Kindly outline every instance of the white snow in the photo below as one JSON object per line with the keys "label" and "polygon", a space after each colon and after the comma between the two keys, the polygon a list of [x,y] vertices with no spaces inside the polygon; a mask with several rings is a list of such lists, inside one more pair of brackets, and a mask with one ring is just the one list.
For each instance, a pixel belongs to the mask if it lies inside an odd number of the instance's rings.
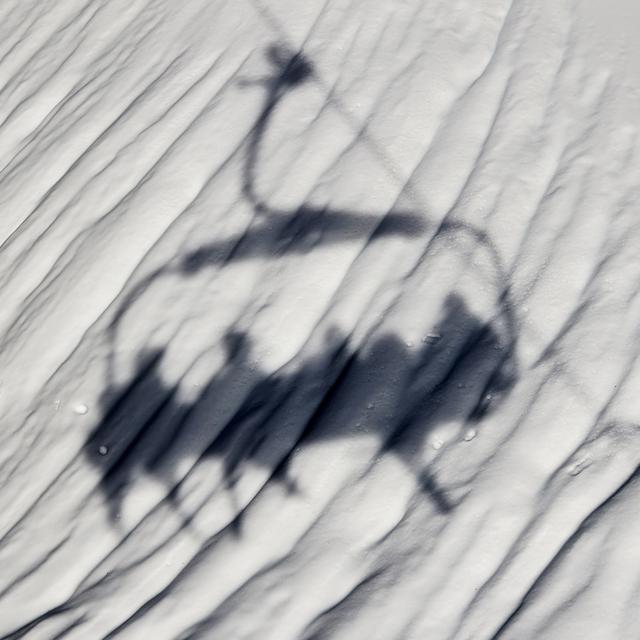
{"label": "white snow", "polygon": [[638,468],[640,464],[640,288],[638,7],[628,1],[439,0],[365,1],[163,0],[5,0],[0,6],[0,632],[2,638],[233,638],[239,640],[538,640],[635,640],[640,637]]}

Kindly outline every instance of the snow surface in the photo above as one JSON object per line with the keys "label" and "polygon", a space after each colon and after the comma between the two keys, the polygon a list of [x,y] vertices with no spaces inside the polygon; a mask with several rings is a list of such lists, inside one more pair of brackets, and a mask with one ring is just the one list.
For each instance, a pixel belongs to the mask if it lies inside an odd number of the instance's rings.
{"label": "snow surface", "polygon": [[5,638],[488,640],[635,640],[640,637],[640,398],[640,249],[638,124],[640,76],[637,10],[633,2],[474,0],[307,0],[4,0],[0,5],[0,557],[0,634]]}

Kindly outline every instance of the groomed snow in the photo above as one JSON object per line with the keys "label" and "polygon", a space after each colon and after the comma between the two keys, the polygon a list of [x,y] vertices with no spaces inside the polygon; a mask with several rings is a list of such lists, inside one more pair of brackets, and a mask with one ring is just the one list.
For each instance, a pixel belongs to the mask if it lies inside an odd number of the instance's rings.
{"label": "groomed snow", "polygon": [[634,4],[513,0],[322,0],[3,0],[0,10],[0,634],[5,639],[464,640],[636,640],[640,635],[640,363],[640,248],[638,124],[640,77]]}

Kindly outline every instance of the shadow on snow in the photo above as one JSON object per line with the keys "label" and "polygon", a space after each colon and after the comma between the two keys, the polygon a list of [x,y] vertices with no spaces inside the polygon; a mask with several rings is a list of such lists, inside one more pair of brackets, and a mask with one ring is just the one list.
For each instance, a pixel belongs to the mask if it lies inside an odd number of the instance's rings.
{"label": "shadow on snow", "polygon": [[[139,353],[136,373],[126,385],[107,384],[101,398],[101,420],[87,440],[85,451],[91,462],[101,470],[101,484],[114,520],[118,519],[125,493],[139,474],[151,474],[166,482],[168,496],[179,512],[177,466],[182,462],[214,457],[221,462],[220,482],[231,494],[248,463],[267,470],[272,481],[282,482],[291,492],[298,489],[288,467],[294,451],[315,440],[356,438],[364,434],[376,436],[380,451],[395,455],[415,473],[419,485],[442,513],[455,506],[420,459],[428,436],[440,424],[452,422],[469,423],[494,410],[516,382],[515,332],[506,285],[500,301],[502,308],[496,322],[481,322],[457,294],[448,295],[439,322],[439,337],[411,348],[391,333],[369,339],[356,351],[349,346],[348,337],[335,330],[328,334],[321,353],[305,360],[295,369],[286,366],[274,373],[257,370],[251,361],[252,341],[247,333],[229,331],[222,342],[227,362],[194,400],[186,401],[160,377],[163,349]],[[246,233],[229,241],[206,245],[184,257],[176,269],[186,277],[211,264],[221,264],[251,256],[308,251],[311,244],[349,241],[364,234],[375,237],[393,234],[414,235],[424,230],[424,216],[409,212],[390,212],[384,217],[303,205],[294,211],[278,210],[261,201],[254,189],[260,144],[274,108],[286,93],[314,75],[310,63],[298,53],[292,56],[274,46],[267,53],[276,71],[272,77],[252,82],[267,86],[266,102],[248,143],[242,191],[253,207],[257,218]],[[176,268],[165,268],[154,273],[124,299],[112,325],[112,338],[122,316],[150,281]],[[249,388],[227,416],[220,408],[227,400],[227,390],[240,381],[250,380]],[[441,224],[439,233],[469,233],[495,253],[486,235],[458,223]]]}

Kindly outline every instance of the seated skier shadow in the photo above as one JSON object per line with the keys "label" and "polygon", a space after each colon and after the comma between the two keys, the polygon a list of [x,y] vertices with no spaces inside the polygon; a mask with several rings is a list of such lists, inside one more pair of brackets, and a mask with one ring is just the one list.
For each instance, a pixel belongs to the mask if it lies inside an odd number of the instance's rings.
{"label": "seated skier shadow", "polygon": [[[126,384],[108,383],[100,399],[101,419],[86,442],[85,451],[90,461],[100,470],[100,483],[114,521],[119,518],[123,500],[138,476],[147,474],[166,483],[168,501],[182,514],[179,495],[185,464],[198,466],[202,461],[215,459],[220,462],[220,475],[212,479],[212,490],[223,489],[231,493],[249,464],[267,471],[270,478],[295,492],[297,486],[289,468],[292,452],[315,441],[375,436],[381,453],[398,456],[415,474],[420,487],[432,498],[437,509],[445,513],[454,507],[450,496],[420,459],[426,440],[435,427],[446,422],[475,422],[497,407],[516,382],[515,331],[506,287],[497,319],[487,324],[475,316],[459,296],[451,293],[445,304],[440,324],[441,336],[411,348],[391,333],[368,340],[356,351],[349,346],[347,337],[336,330],[327,335],[323,350],[294,367],[286,367],[276,372],[258,371],[251,364],[252,340],[246,333],[230,331],[222,340],[227,362],[191,402],[179,399],[179,386],[166,383],[160,371],[165,349],[140,352],[135,375]],[[303,205],[295,210],[281,210],[266,204],[258,195],[254,186],[261,142],[273,111],[284,95],[313,76],[312,65],[303,57],[272,46],[267,53],[275,72],[267,78],[244,83],[267,85],[266,102],[250,137],[244,167],[242,192],[257,214],[250,228],[235,238],[206,245],[186,255],[175,267],[162,267],[143,280],[121,303],[110,330],[114,342],[120,320],[151,281],[173,270],[188,277],[207,266],[255,256],[305,252],[322,242],[336,243],[364,236],[374,239],[387,235],[414,235],[424,229],[424,217],[412,212],[390,212],[384,216]],[[251,378],[250,391],[235,405],[224,406],[240,382]],[[477,241],[489,246],[483,235],[455,224],[441,225],[440,233],[471,232]]]}
{"label": "seated skier shadow", "polygon": [[[512,340],[497,329],[496,322],[484,323],[471,313],[461,297],[452,293],[447,298],[438,328],[439,334],[412,348],[391,333],[366,341],[359,350],[350,350],[346,336],[336,331],[329,332],[324,350],[290,372],[287,367],[273,373],[257,371],[251,363],[251,340],[246,334],[230,331],[223,339],[227,362],[193,401],[180,401],[177,387],[165,383],[160,372],[164,350],[142,353],[136,375],[125,385],[105,389],[101,399],[103,418],[86,442],[86,454],[101,471],[100,485],[108,501],[112,518],[117,521],[124,497],[140,475],[148,474],[166,484],[168,498],[180,513],[179,489],[183,478],[176,471],[186,459],[195,467],[212,456],[220,462],[220,476],[210,489],[233,492],[236,484],[249,467],[265,469],[268,481],[282,483],[290,492],[299,490],[289,468],[294,452],[317,441],[375,436],[380,454],[397,456],[415,474],[418,484],[440,512],[449,512],[455,504],[421,460],[429,434],[441,423],[473,424],[498,407],[518,379]],[[230,395],[224,392],[249,373],[255,381],[223,421],[211,418]]]}

